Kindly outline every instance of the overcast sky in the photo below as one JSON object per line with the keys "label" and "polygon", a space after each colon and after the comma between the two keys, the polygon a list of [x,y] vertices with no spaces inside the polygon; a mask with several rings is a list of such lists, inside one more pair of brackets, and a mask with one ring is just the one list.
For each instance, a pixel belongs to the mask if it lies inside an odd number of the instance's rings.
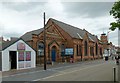
{"label": "overcast sky", "polygon": [[[68,1],[64,0],[55,0],[57,1],[51,0],[38,1],[36,0],[11,0],[11,2],[8,0],[1,0],[0,3],[0,35],[1,35],[6,38],[13,37],[19,37],[23,35],[25,33],[32,30],[38,29],[43,27],[43,12],[46,12],[46,22],[49,18],[53,18],[55,19],[66,23],[82,29],[85,29],[91,33],[97,35],[99,39],[100,36],[103,32],[106,33],[109,31],[110,23],[111,22],[115,21],[115,19],[111,16],[110,16],[109,12],[113,5],[114,1],[110,2],[107,1],[105,2],[102,2],[106,0],[101,0],[101,2],[96,1],[94,0],[90,2],[84,0],[84,2],[79,0],[79,1],[74,0]],[[110,41],[114,43],[112,44],[118,45],[118,30],[116,30],[109,32],[109,42]]]}

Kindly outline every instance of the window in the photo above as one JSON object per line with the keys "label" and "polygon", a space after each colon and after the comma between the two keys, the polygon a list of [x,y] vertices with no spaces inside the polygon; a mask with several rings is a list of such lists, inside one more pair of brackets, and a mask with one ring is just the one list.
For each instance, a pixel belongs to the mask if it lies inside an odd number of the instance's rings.
{"label": "window", "polygon": [[98,55],[98,46],[96,42],[96,55]]}
{"label": "window", "polygon": [[82,56],[82,46],[79,46],[79,55]]}
{"label": "window", "polygon": [[77,45],[76,49],[76,53],[78,57],[79,55],[79,45]]}
{"label": "window", "polygon": [[26,61],[31,61],[31,52],[30,51],[26,51]]}
{"label": "window", "polygon": [[78,45],[77,44],[76,50],[77,56],[82,56],[82,46]]}
{"label": "window", "polygon": [[44,44],[43,43],[39,43],[38,46],[38,56],[44,56]]}
{"label": "window", "polygon": [[84,44],[84,55],[87,56],[88,52],[87,53],[88,49],[87,41],[85,41]]}
{"label": "window", "polygon": [[92,47],[90,47],[90,55],[93,56],[94,56],[94,48]]}
{"label": "window", "polygon": [[18,54],[18,61],[24,61],[24,51],[19,51]]}

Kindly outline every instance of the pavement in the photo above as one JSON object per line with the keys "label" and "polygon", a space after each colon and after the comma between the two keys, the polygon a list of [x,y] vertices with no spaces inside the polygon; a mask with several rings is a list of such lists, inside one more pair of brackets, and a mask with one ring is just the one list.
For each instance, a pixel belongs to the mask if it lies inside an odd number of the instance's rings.
{"label": "pavement", "polygon": [[[34,67],[36,68],[23,69],[19,70],[15,69],[11,69],[13,70],[1,72],[2,74],[1,73],[2,77],[6,77],[16,75],[27,73],[33,72],[36,71],[44,71],[44,65],[43,64],[41,65]],[[47,65],[47,70],[52,68],[56,68],[60,67],[58,68],[65,66],[69,66],[77,64],[86,64],[96,61],[95,59],[94,61],[92,60],[88,60],[90,61],[84,61],[72,63],[67,62],[61,63],[63,62],[60,63],[54,62],[53,65]],[[98,59],[97,61],[101,61],[101,59]]]}

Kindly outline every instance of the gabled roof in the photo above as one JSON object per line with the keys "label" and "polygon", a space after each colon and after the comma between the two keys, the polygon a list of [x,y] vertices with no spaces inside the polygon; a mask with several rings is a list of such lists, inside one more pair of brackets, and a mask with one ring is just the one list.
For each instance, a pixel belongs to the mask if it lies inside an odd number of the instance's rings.
{"label": "gabled roof", "polygon": [[84,29],[83,30],[81,29],[70,25],[57,20],[50,18],[51,20],[65,31],[72,37],[74,38],[83,39],[86,32],[88,33],[88,36],[91,41],[95,42],[97,39],[98,38],[94,35],[90,33]]}
{"label": "gabled roof", "polygon": [[98,39],[97,36],[94,35],[90,33],[86,30],[84,28],[84,31],[86,31],[88,35],[90,41],[97,42]]}
{"label": "gabled roof", "polygon": [[17,38],[16,40],[10,41],[6,41],[2,42],[2,50],[6,49],[8,47],[18,40]]}
{"label": "gabled roof", "polygon": [[83,39],[85,32],[81,29],[70,25],[57,20],[50,18],[50,20],[51,20],[57,25],[60,27],[71,36],[71,37],[80,39],[80,36],[79,38],[78,33],[81,37]]}
{"label": "gabled roof", "polygon": [[[83,29],[83,30],[79,28],[73,26],[60,21],[56,20],[52,18],[48,19],[50,20],[54,23],[61,28],[71,36],[72,38],[83,39],[86,32],[88,33],[88,37],[91,41],[95,42],[97,39],[98,38],[94,35],[93,35],[87,31]],[[36,30],[25,33],[23,36],[21,36],[22,39],[26,41],[32,40],[32,34],[36,34],[37,35],[41,33],[44,29],[42,28],[37,30]]]}
{"label": "gabled roof", "polygon": [[35,51],[35,49],[34,49],[26,42],[21,38],[11,41],[6,41],[2,42],[2,49],[0,49],[1,51],[4,50],[16,42],[20,40],[22,40]]}
{"label": "gabled roof", "polygon": [[33,40],[32,39],[32,34],[36,34],[36,35],[40,34],[43,30],[43,28],[39,29],[28,32],[21,36],[21,38],[25,41]]}

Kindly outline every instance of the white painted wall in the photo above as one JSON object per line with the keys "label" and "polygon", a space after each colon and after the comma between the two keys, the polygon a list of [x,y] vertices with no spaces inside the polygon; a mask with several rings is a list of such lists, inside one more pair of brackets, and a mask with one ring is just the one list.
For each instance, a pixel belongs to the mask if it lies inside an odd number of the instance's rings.
{"label": "white painted wall", "polygon": [[2,71],[8,71],[12,68],[10,68],[11,64],[9,62],[9,51],[17,51],[17,70],[18,68],[18,57],[17,44],[20,42],[25,44],[25,51],[31,51],[31,68],[36,67],[36,54],[34,50],[26,44],[23,40],[20,40],[10,46],[4,50],[2,52]]}

